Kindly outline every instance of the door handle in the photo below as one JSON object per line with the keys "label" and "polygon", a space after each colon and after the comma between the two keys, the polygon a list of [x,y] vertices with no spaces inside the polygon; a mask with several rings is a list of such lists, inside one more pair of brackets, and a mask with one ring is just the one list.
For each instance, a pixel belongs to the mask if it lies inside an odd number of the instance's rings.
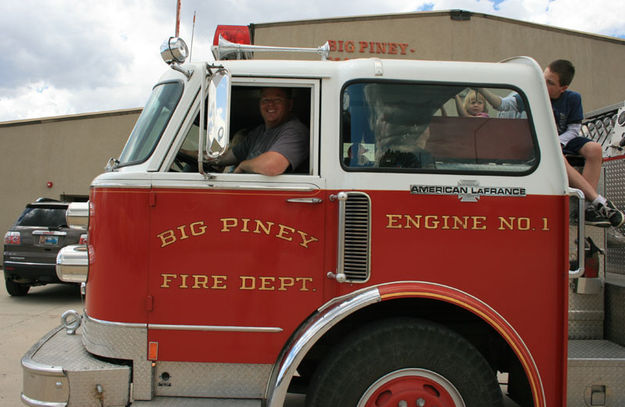
{"label": "door handle", "polygon": [[318,198],[291,198],[287,199],[287,202],[294,203],[301,203],[314,204],[318,204],[322,202],[322,199]]}
{"label": "door handle", "polygon": [[573,188],[569,188],[568,195],[577,197],[578,201],[578,220],[577,218],[578,226],[577,250],[578,262],[578,270],[569,270],[569,278],[576,278],[581,277],[584,273],[585,252],[584,247],[585,236],[584,229],[584,204],[585,198],[583,193],[581,190]]}

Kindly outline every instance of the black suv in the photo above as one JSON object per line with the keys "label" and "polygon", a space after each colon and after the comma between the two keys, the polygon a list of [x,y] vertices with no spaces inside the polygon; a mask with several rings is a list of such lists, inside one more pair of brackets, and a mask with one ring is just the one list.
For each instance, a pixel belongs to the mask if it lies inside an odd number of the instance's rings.
{"label": "black suv", "polygon": [[72,244],[86,243],[86,231],[81,229],[75,229],[68,227],[65,216],[69,203],[41,198],[27,206],[16,222],[5,235],[3,265],[7,292],[12,296],[22,296],[27,294],[31,286],[52,283],[62,283],[57,277],[55,269],[57,252],[63,247]]}

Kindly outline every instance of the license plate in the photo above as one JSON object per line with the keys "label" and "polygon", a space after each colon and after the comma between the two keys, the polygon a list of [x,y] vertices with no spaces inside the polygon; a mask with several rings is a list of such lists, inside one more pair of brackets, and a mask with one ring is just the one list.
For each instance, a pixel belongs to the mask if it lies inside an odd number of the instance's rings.
{"label": "license plate", "polygon": [[39,243],[40,245],[53,246],[58,245],[59,241],[59,237],[58,236],[48,235],[43,235],[39,237]]}

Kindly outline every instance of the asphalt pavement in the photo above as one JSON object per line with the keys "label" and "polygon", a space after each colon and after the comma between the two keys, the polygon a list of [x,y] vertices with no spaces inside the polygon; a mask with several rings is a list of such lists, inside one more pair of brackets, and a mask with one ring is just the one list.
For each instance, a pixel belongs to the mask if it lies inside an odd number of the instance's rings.
{"label": "asphalt pavement", "polygon": [[29,293],[23,297],[10,297],[6,291],[4,284],[0,286],[0,348],[3,352],[0,352],[0,407],[25,407],[20,400],[20,394],[22,387],[22,371],[20,360],[27,350],[49,331],[60,324],[60,314],[69,309],[82,310],[79,287],[71,285],[50,285],[39,287],[32,287]]}

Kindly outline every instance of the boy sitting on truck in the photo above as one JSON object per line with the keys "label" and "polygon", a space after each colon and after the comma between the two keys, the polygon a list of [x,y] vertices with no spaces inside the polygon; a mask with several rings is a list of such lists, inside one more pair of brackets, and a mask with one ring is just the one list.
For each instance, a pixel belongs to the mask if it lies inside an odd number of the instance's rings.
{"label": "boy sitting on truck", "polygon": [[[579,136],[583,115],[581,95],[575,91],[567,90],[575,74],[575,69],[571,61],[559,59],[552,62],[544,71],[544,75],[562,150],[564,155],[580,155],[586,160],[581,174],[570,165],[565,158],[565,165],[569,182],[572,187],[580,189],[591,204],[586,207],[585,218],[587,224],[602,227],[618,227],[625,223],[625,215],[615,207],[613,203],[597,193],[602,162],[603,162],[601,145],[587,138]],[[520,96],[515,94],[502,98],[483,89],[479,90],[494,108],[501,111],[515,111],[519,113],[524,110]]]}

